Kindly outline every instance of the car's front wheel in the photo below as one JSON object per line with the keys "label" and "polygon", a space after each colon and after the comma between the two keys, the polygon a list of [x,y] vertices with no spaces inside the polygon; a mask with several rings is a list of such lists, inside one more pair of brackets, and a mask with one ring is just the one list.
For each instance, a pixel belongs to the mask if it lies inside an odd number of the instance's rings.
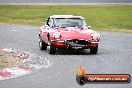
{"label": "car's front wheel", "polygon": [[56,48],[51,42],[49,50],[49,54],[55,54],[56,52]]}
{"label": "car's front wheel", "polygon": [[40,37],[39,40],[39,46],[40,50],[46,50],[47,48],[47,44],[44,42],[43,41]]}
{"label": "car's front wheel", "polygon": [[97,54],[98,50],[98,45],[95,47],[90,49],[90,53],[93,54]]}

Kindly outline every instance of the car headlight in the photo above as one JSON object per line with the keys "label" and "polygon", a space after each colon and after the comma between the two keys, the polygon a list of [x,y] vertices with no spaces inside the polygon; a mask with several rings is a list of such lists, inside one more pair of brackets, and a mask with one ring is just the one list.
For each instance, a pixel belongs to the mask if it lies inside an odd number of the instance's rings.
{"label": "car headlight", "polygon": [[91,38],[94,40],[96,40],[100,38],[100,34],[99,33],[95,33],[91,35]]}
{"label": "car headlight", "polygon": [[61,35],[60,32],[55,32],[54,34],[54,38],[59,39]]}

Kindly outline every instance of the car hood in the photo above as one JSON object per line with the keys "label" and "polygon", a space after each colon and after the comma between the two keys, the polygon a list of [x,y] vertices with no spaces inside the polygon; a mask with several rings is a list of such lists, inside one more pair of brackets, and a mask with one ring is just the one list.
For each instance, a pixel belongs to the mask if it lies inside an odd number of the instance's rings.
{"label": "car hood", "polygon": [[93,33],[97,33],[94,31],[89,29],[87,30],[82,29],[82,28],[68,27],[66,28],[56,28],[56,32],[60,32],[61,36],[61,38],[68,39],[83,39],[87,40],[91,39],[91,36]]}

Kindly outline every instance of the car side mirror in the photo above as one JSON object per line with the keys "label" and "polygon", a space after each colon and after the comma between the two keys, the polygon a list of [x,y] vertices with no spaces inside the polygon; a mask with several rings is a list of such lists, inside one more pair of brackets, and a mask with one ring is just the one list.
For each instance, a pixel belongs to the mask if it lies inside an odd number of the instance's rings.
{"label": "car side mirror", "polygon": [[44,29],[49,29],[50,28],[47,24],[46,26],[45,24]]}
{"label": "car side mirror", "polygon": [[91,30],[91,26],[87,26],[89,30],[90,28]]}

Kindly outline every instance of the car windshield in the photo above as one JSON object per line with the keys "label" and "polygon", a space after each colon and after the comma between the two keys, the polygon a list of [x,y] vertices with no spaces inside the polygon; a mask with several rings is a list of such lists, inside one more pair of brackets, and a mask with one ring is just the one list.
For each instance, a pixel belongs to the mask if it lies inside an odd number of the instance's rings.
{"label": "car windshield", "polygon": [[83,28],[83,20],[79,18],[55,18],[54,21],[54,26],[57,27],[65,27],[63,28],[68,27],[74,27]]}

